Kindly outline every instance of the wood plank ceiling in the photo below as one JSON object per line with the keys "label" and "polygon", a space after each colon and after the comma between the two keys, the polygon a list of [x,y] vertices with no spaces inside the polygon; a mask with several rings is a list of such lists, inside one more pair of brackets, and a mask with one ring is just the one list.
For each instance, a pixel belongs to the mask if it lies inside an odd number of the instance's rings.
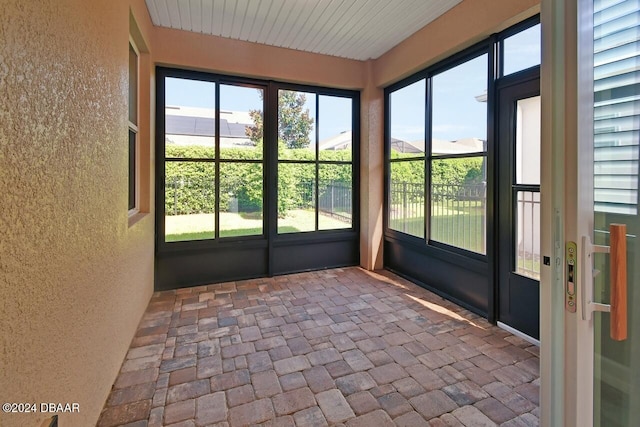
{"label": "wood plank ceiling", "polygon": [[196,32],[240,40],[353,59],[364,60],[378,57],[462,1],[457,0],[235,0],[145,0],[154,25]]}

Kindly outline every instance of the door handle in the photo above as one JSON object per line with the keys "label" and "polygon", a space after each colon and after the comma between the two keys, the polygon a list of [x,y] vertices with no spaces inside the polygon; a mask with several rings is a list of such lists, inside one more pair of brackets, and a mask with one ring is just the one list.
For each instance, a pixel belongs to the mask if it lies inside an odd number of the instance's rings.
{"label": "door handle", "polygon": [[610,254],[611,308],[610,335],[613,340],[620,341],[627,339],[627,262],[626,225],[622,224],[610,224]]}
{"label": "door handle", "polygon": [[[589,236],[582,236],[582,277],[580,281],[582,294],[582,314],[583,320],[590,320],[594,311],[611,312],[611,322],[610,335],[613,340],[620,341],[627,339],[627,275],[626,224],[610,224],[610,246],[592,244]],[[610,253],[611,257],[610,262],[611,304],[598,303],[593,301],[593,279],[599,272],[593,269],[593,253]]]}

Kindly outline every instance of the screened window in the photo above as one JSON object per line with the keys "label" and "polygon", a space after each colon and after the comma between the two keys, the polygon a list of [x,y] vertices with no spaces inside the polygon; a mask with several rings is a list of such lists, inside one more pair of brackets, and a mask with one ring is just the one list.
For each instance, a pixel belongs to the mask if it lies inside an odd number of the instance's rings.
{"label": "screened window", "polygon": [[353,149],[354,145],[353,126],[354,98],[311,92],[281,89],[278,92],[278,175],[278,212],[277,229],[279,234],[341,229],[353,228]]}
{"label": "screened window", "polygon": [[158,208],[160,243],[216,240],[246,237],[256,240],[299,233],[323,231],[350,231],[354,229],[355,178],[356,145],[358,98],[355,92],[310,87],[300,90],[295,86],[178,70],[161,69],[158,102],[160,144]]}
{"label": "screened window", "polygon": [[390,175],[388,199],[389,228],[417,237],[424,238],[425,232],[425,136],[426,80],[422,79],[392,93],[389,98],[390,132],[389,154],[390,158]]}
{"label": "screened window", "polygon": [[481,254],[485,254],[486,212],[487,87],[488,77],[488,54],[484,53],[438,73],[433,74],[390,92],[388,96],[388,112],[389,116],[388,141],[389,170],[387,216],[389,229],[433,242],[437,242]]}
{"label": "screened window", "polygon": [[435,75],[432,79],[432,128],[430,164],[431,180],[430,240],[443,243],[481,254],[485,254],[486,214],[486,166],[488,54],[484,54]]}
{"label": "screened window", "polygon": [[165,77],[164,145],[165,153],[165,242],[215,239],[221,237],[263,235],[264,147],[262,133],[262,112],[264,108],[264,88],[223,84],[212,81],[173,77]]}
{"label": "screened window", "polygon": [[[486,255],[487,229],[487,170],[490,142],[494,135],[488,131],[494,117],[489,114],[493,98],[492,91],[501,77],[518,72],[535,72],[540,63],[540,24],[536,17],[498,34],[495,42],[487,40],[461,53],[386,89],[387,116],[386,135],[387,170],[386,197],[386,229],[399,239],[403,235],[421,239],[430,245],[455,248],[481,255]],[[620,124],[616,129],[615,140],[607,138],[614,131],[605,129],[606,110],[604,102],[596,105],[596,112],[601,111],[603,120],[596,134],[596,146],[599,133],[602,146],[602,185],[632,188],[623,176],[631,176],[637,172],[637,162],[616,163],[617,170],[613,172],[611,162],[605,163],[613,145],[626,145],[623,140],[633,141],[632,129],[622,128],[625,118],[616,118]],[[539,185],[538,165],[527,161],[527,150],[539,151],[539,145],[529,144],[525,147],[518,145],[518,181]],[[602,65],[607,64],[604,37],[596,38],[596,46],[603,45]],[[539,134],[539,129],[527,129],[527,141]],[[616,151],[620,157],[623,152],[638,153],[626,147]],[[604,97],[608,93],[604,89],[597,93]],[[605,77],[595,83],[605,85]],[[632,115],[633,106],[627,108]]]}
{"label": "screened window", "polygon": [[503,42],[504,45],[503,50],[503,75],[507,75],[539,65],[541,62],[541,25],[537,24],[506,38]]}

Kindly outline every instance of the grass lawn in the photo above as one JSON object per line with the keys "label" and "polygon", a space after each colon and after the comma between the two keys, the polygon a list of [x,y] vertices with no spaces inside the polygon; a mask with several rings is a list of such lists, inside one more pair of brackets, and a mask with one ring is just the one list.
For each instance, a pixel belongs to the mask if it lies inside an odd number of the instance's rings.
{"label": "grass lawn", "polygon": [[[192,214],[190,215],[165,216],[165,242],[214,239],[215,214]],[[263,221],[260,215],[220,212],[220,237],[229,237],[263,235]],[[291,233],[315,230],[315,215],[313,211],[303,210],[291,210],[285,218],[278,218],[278,233]],[[350,228],[351,224],[320,214],[319,223],[320,229],[337,229]]]}
{"label": "grass lawn", "polygon": [[[479,211],[474,207],[470,207],[459,210],[454,210],[434,205],[434,214],[431,218],[431,239],[443,243],[480,253],[485,253],[484,240],[484,216],[483,212]],[[390,228],[410,234],[419,237],[424,237],[424,216],[410,218],[399,218],[390,220]]]}

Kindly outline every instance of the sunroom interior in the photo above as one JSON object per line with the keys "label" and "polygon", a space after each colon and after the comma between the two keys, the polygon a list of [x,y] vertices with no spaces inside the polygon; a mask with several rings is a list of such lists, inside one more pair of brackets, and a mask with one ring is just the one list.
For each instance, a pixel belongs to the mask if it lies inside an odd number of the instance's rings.
{"label": "sunroom interior", "polygon": [[[63,0],[24,2],[9,0],[0,16],[0,93],[4,101],[0,134],[0,180],[5,195],[0,218],[7,233],[0,239],[2,352],[0,371],[3,396],[31,402],[80,402],[80,413],[59,413],[60,425],[85,426],[97,423],[139,324],[156,291],[189,292],[189,288],[357,265],[365,271],[387,270],[538,346],[539,318],[540,231],[540,2],[533,0],[418,2],[407,2],[409,8],[423,8],[397,27],[393,21],[399,12],[379,1],[343,2],[332,17],[315,8],[303,23],[303,2],[274,1],[262,2],[131,0],[122,2]],[[382,18],[385,45],[349,32],[357,18]],[[50,422],[52,414],[38,413],[22,417],[0,415],[1,426],[36,425]],[[252,11],[274,26],[242,30]],[[280,29],[284,22],[291,26],[289,39]]]}

